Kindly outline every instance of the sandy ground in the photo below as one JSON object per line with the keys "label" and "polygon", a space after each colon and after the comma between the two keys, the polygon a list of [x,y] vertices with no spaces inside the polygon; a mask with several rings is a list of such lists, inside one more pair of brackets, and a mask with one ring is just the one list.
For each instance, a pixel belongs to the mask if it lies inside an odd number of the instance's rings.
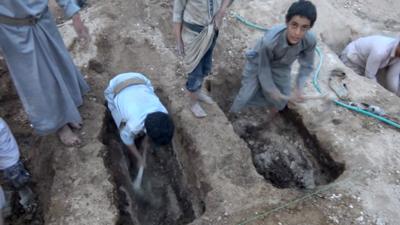
{"label": "sandy ground", "polygon": [[[175,224],[240,224],[321,225],[344,224],[396,225],[400,223],[398,212],[400,205],[399,133],[396,129],[336,106],[330,112],[328,121],[322,125],[317,124],[322,105],[318,102],[311,102],[295,107],[289,107],[289,114],[284,113],[272,124],[265,126],[263,110],[248,111],[234,117],[224,116],[240,85],[241,69],[244,63],[243,52],[262,34],[243,26],[231,16],[227,16],[216,51],[214,71],[206,85],[218,104],[206,107],[210,117],[202,120],[195,119],[187,109],[188,103],[183,90],[185,78],[181,65],[173,53],[174,45],[171,33],[171,22],[172,1],[140,0],[136,1],[112,0],[89,1],[89,7],[81,13],[92,34],[91,46],[84,48],[78,43],[69,22],[64,22],[56,13],[65,42],[92,88],[81,110],[86,125],[80,133],[85,141],[81,148],[64,148],[53,135],[44,138],[33,135],[6,72],[1,72],[0,115],[6,118],[17,137],[27,164],[33,175],[40,198],[43,215],[38,215],[39,224],[121,224],[121,194],[115,172],[106,167],[110,148],[104,145],[105,111],[102,92],[109,79],[120,72],[135,71],[144,73],[151,78],[161,98],[173,116],[177,128],[173,148],[181,169],[180,185],[190,194],[185,199],[191,203],[192,222],[175,219]],[[351,0],[329,1],[315,1],[320,15],[314,29],[325,57],[320,77],[322,90],[328,91],[327,82],[329,71],[339,66],[348,74],[346,81],[350,90],[352,100],[369,102],[384,107],[387,112],[395,116],[400,116],[398,111],[399,99],[382,88],[346,69],[336,55],[350,40],[363,35],[384,33],[392,36],[400,27],[398,22],[400,2],[395,0],[373,1],[355,1]],[[272,179],[266,180],[257,171],[252,160],[261,152],[282,158],[288,152],[292,152],[308,163],[297,170],[275,167],[285,178],[292,176],[304,181],[301,171],[312,172],[316,188],[306,189],[292,178],[287,188],[281,189]],[[284,21],[284,12],[292,1],[260,0],[237,0],[231,9],[231,13],[237,13],[267,27]],[[319,176],[337,164],[344,164],[344,170],[335,177]],[[132,217],[132,224],[161,224],[154,221]],[[168,191],[166,201],[176,201],[176,191]],[[169,219],[179,214],[179,207],[170,211]],[[316,94],[309,81],[306,89],[308,94]],[[136,209],[134,200],[132,213],[143,212],[144,208]],[[295,123],[286,122],[293,120],[295,114],[297,118]],[[288,159],[288,163],[302,161]],[[276,160],[275,165],[279,165],[283,160]],[[25,220],[17,224],[30,224]]]}

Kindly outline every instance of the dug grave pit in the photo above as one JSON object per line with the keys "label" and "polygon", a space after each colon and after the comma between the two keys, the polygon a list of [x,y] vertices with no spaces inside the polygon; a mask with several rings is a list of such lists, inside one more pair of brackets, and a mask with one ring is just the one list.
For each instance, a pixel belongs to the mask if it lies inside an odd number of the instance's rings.
{"label": "dug grave pit", "polygon": [[[107,151],[104,162],[112,175],[115,186],[117,203],[120,214],[118,224],[122,225],[137,224],[145,225],[156,224],[162,225],[173,224],[181,225],[188,224],[200,216],[205,211],[205,207],[200,195],[195,194],[203,191],[200,190],[193,190],[194,185],[189,183],[187,178],[190,168],[183,168],[181,161],[182,158],[172,144],[168,146],[160,147],[150,146],[147,152],[146,165],[144,172],[142,184],[140,190],[135,190],[133,186],[134,181],[138,172],[136,159],[129,154],[125,145],[121,141],[117,129],[110,113],[107,111],[103,130],[102,141],[107,147]],[[138,139],[136,143],[139,148],[142,140]]]}
{"label": "dug grave pit", "polygon": [[301,117],[293,108],[286,108],[271,120],[268,119],[268,112],[266,108],[250,107],[237,114],[233,114],[229,113],[229,108],[232,103],[233,99],[240,87],[240,79],[236,78],[240,71],[231,71],[221,68],[215,73],[224,75],[214,77],[206,86],[209,90],[211,94],[221,108],[227,115],[233,126],[236,133],[245,141],[252,152],[252,157],[254,165],[258,173],[264,176],[264,178],[276,187],[281,188],[289,188],[312,189],[320,185],[325,185],[331,183],[341,175],[345,169],[345,165],[334,161],[329,152],[321,147],[316,139],[302,122]]}

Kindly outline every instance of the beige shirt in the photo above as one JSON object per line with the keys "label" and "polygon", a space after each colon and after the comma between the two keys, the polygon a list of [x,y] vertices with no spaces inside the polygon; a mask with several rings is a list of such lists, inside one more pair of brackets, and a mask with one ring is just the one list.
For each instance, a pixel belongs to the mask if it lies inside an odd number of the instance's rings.
{"label": "beige shirt", "polygon": [[220,8],[223,0],[175,0],[173,10],[173,22],[181,22],[185,21],[185,22],[199,25],[206,26],[211,23],[212,20]]}
{"label": "beige shirt", "polygon": [[345,57],[353,63],[364,69],[364,75],[371,79],[375,79],[379,69],[382,69],[388,67],[388,76],[400,75],[400,58],[395,56],[397,46],[399,46],[400,38],[396,38],[398,39],[382,36],[370,36],[366,37],[360,38],[352,42],[346,47],[342,53]]}

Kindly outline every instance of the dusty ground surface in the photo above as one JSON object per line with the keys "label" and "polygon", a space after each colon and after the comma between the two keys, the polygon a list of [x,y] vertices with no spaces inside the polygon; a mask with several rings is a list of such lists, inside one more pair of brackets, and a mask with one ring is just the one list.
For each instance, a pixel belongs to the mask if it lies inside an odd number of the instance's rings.
{"label": "dusty ground surface", "polygon": [[[329,113],[327,123],[317,125],[322,106],[320,102],[311,102],[291,108],[269,124],[265,124],[266,111],[250,109],[239,115],[229,117],[225,115],[240,85],[241,69],[244,63],[242,52],[263,34],[243,26],[232,17],[227,17],[216,51],[214,73],[207,86],[219,105],[206,106],[209,115],[206,119],[196,120],[187,109],[188,102],[183,90],[185,77],[178,59],[173,54],[174,45],[171,33],[171,19],[172,1],[139,0],[135,1],[117,0],[109,1],[89,1],[89,7],[82,12],[92,35],[90,46],[85,48],[78,43],[69,21],[59,25],[67,46],[92,88],[81,110],[85,125],[81,133],[85,143],[80,148],[64,148],[54,136],[40,137],[33,135],[6,72],[1,72],[0,115],[7,120],[19,141],[24,158],[33,175],[37,191],[40,197],[42,215],[38,215],[39,224],[169,224],[159,219],[148,220],[135,216],[135,212],[154,212],[131,201],[131,221],[121,222],[121,218],[127,218],[124,210],[129,198],[122,198],[118,176],[126,177],[132,174],[107,168],[112,148],[104,145],[104,128],[108,126],[105,117],[104,99],[102,93],[109,79],[120,72],[137,71],[148,75],[174,118],[177,127],[169,160],[178,161],[178,182],[162,178],[164,184],[155,183],[159,193],[167,193],[161,199],[176,208],[164,211],[166,218],[173,218],[178,222],[183,210],[190,208],[190,221],[182,220],[175,224],[248,224],[319,225],[348,224],[395,225],[400,223],[398,212],[400,201],[399,134],[397,130],[376,121],[335,106]],[[356,75],[344,67],[335,54],[352,39],[361,35],[383,33],[390,35],[399,30],[399,9],[400,2],[395,0],[373,1],[316,1],[320,16],[314,30],[320,40],[319,44],[325,56],[320,78],[322,90],[328,91],[327,82],[329,71],[338,66],[348,73],[346,80],[353,101],[364,101],[384,107],[388,113],[400,117],[398,110],[399,99],[370,81]],[[284,21],[284,13],[291,1],[237,0],[231,10],[262,25],[269,26]],[[163,176],[161,162],[151,158],[148,175]],[[255,168],[254,163],[261,154],[264,160],[273,159],[272,167]],[[181,203],[177,202],[180,190],[189,193]],[[307,83],[307,94],[316,94],[311,82]],[[192,207],[177,207],[184,201]],[[344,170],[337,169],[336,165],[344,165]],[[279,177],[266,181],[264,177]],[[26,221],[18,221],[19,224],[31,224]],[[271,168],[279,172],[270,174]],[[293,123],[293,114],[298,119]],[[121,191],[134,196],[130,191]]]}

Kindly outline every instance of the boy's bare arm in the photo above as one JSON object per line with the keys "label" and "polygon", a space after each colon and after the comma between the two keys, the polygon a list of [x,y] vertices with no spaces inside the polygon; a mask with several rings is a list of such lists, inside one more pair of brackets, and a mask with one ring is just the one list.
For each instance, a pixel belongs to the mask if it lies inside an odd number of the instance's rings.
{"label": "boy's bare arm", "polygon": [[224,0],[221,6],[221,7],[216,15],[215,14],[214,21],[215,29],[218,30],[220,29],[222,22],[223,18],[225,15],[227,8],[232,4],[233,0]]}

